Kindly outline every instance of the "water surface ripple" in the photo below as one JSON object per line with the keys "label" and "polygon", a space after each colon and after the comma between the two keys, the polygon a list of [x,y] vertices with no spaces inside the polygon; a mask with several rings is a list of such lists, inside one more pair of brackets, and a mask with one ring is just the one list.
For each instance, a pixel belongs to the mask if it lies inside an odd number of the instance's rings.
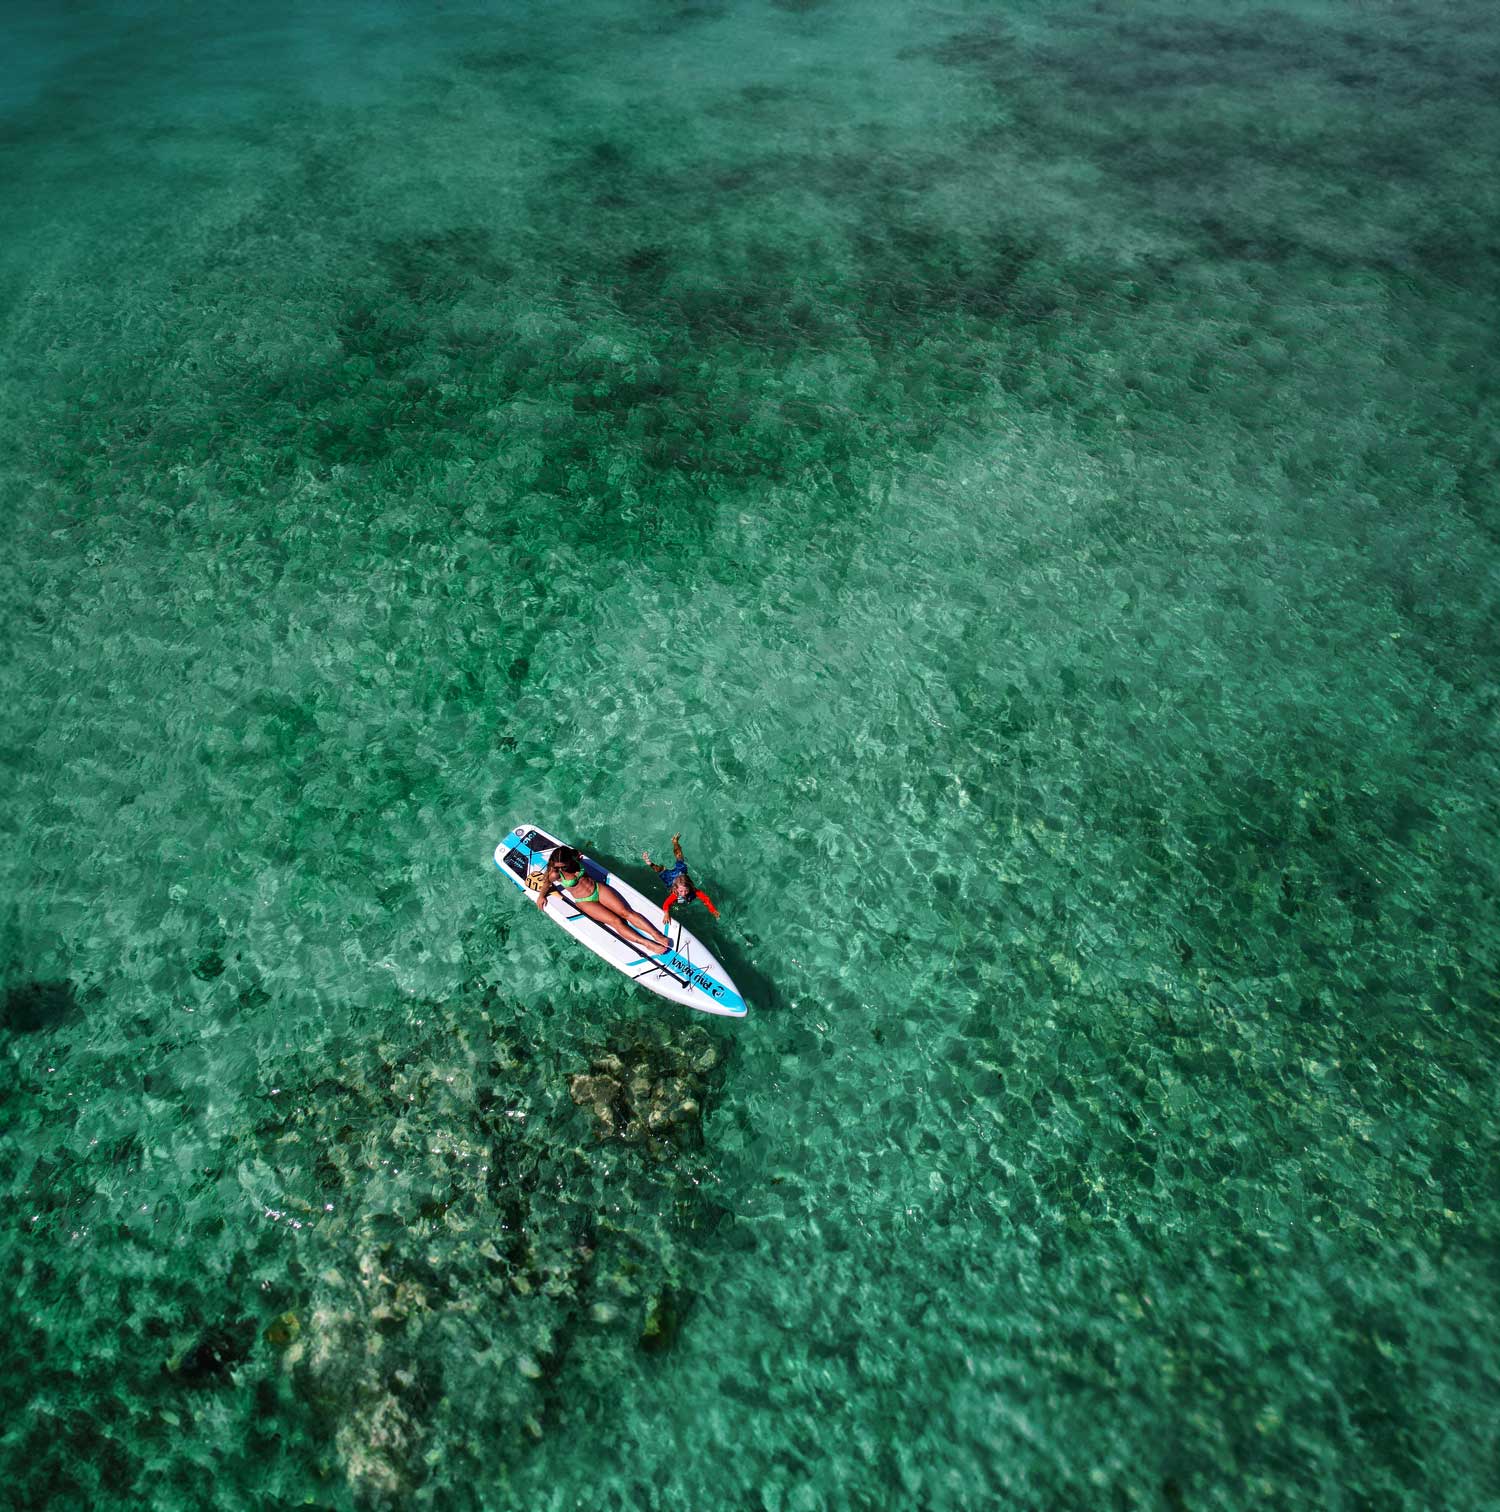
{"label": "water surface ripple", "polygon": [[[19,1507],[619,1509],[1475,1508],[1497,1506],[1496,624],[1497,32],[1488,7],[1197,4],[503,3],[19,6],[0,112],[7,234],[0,246],[0,708],[0,1182],[6,1196],[0,1462]],[[676,830],[724,916],[705,929],[753,1003],[744,1023],[696,1022],[631,988],[518,905],[489,851],[523,817],[571,835],[637,880]]]}

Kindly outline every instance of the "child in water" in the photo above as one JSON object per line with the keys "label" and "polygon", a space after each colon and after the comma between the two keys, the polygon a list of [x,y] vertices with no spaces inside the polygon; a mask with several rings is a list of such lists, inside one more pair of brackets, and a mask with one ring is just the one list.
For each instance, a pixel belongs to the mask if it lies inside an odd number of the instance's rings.
{"label": "child in water", "polygon": [[714,917],[718,917],[718,910],[707,894],[697,889],[689,877],[685,860],[680,844],[680,834],[674,834],[672,841],[675,862],[669,869],[653,862],[647,852],[642,851],[642,859],[655,870],[670,890],[663,906],[663,928],[670,924],[670,912],[675,904],[688,901],[694,898],[703,903]]}

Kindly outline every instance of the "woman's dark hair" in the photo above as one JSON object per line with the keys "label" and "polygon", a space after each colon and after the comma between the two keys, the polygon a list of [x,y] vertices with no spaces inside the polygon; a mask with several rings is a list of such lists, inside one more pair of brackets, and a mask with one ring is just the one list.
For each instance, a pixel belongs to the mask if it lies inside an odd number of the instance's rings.
{"label": "woman's dark hair", "polygon": [[582,868],[582,858],[580,852],[571,846],[559,845],[552,853],[551,861],[559,866],[561,870],[570,874],[579,872]]}

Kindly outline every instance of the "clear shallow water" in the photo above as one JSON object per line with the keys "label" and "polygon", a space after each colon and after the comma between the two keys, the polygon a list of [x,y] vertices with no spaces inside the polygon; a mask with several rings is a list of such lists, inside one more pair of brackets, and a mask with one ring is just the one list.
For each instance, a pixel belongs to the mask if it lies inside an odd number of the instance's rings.
{"label": "clear shallow water", "polygon": [[[861,8],[812,6],[235,10],[191,23],[150,6],[30,20],[4,102],[3,319],[4,1095],[6,1472],[21,1505],[625,1507],[1482,1507],[1496,1503],[1494,612],[1495,31],[1483,10]],[[622,865],[677,831],[725,912],[716,940],[754,1007],[745,1024],[686,1023],[523,914],[488,859],[517,817],[566,829]],[[577,1074],[614,1076],[637,1122],[612,1139],[569,1091]]]}

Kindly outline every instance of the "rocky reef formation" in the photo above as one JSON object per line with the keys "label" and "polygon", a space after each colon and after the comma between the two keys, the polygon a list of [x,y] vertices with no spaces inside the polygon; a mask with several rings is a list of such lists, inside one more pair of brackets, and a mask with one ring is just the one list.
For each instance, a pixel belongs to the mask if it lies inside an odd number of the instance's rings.
{"label": "rocky reef formation", "polygon": [[[351,1053],[324,1077],[300,1088],[277,1076],[274,1113],[259,1129],[263,1159],[278,1191],[278,1208],[312,1228],[328,1260],[301,1293],[295,1313],[270,1320],[266,1344],[324,1446],[327,1465],[369,1506],[397,1505],[421,1486],[437,1442],[451,1470],[454,1456],[489,1465],[544,1434],[556,1393],[566,1390],[578,1340],[587,1335],[591,1363],[607,1359],[612,1348],[664,1352],[674,1342],[689,1306],[676,1241],[701,1205],[701,1124],[720,1057],[711,1037],[698,1025],[655,1022],[626,1029],[597,1046],[539,1053],[493,1010],[470,1020],[446,1005],[424,1005],[422,1036]],[[581,1146],[570,1134],[570,1101],[589,1110],[601,1139]],[[623,1143],[639,1153],[623,1163],[609,1151]],[[569,1074],[565,1058],[574,1053],[590,1068]]]}
{"label": "rocky reef formation", "polygon": [[588,1070],[569,1077],[569,1091],[574,1102],[592,1112],[600,1138],[642,1145],[653,1158],[661,1158],[671,1149],[701,1143],[701,1127],[709,1078],[718,1061],[718,1053],[708,1033],[694,1024],[670,1030],[657,1025],[638,1027],[594,1057]]}
{"label": "rocky reef formation", "polygon": [[[698,1246],[721,1221],[700,1129],[721,1068],[712,1036],[690,1022],[640,1021],[638,1003],[621,1003],[615,1027],[561,1019],[544,1004],[514,1002],[479,984],[446,1001],[385,1005],[369,1035],[333,1034],[313,1048],[284,1041],[247,1067],[210,1139],[176,1107],[205,1107],[202,1047],[163,1037],[146,1092],[155,1125],[141,1134],[141,1074],[123,1075],[119,1057],[100,1057],[94,1084],[106,1088],[119,1118],[90,1110],[89,1137],[47,1145],[48,1132],[78,1118],[77,1102],[15,1057],[0,1062],[0,1098],[25,1113],[0,1144],[29,1154],[21,1183],[33,1244],[15,1254],[8,1283],[25,1293],[28,1319],[17,1344],[34,1360],[44,1407],[13,1413],[19,1504],[84,1505],[129,1495],[138,1503],[209,1505],[220,1476],[258,1483],[268,1502],[394,1508],[496,1482],[576,1401],[607,1399],[633,1359],[670,1350],[690,1312]],[[78,1291],[68,1257],[104,1239],[110,1246],[111,1284]]]}

